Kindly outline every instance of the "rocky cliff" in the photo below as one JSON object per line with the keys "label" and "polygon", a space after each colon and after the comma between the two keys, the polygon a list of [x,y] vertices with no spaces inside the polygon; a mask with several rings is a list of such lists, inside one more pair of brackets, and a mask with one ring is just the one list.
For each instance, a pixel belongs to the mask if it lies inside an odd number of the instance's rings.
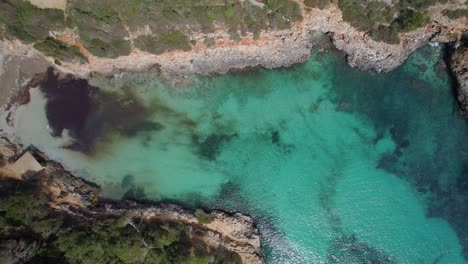
{"label": "rocky cliff", "polygon": [[[38,69],[53,64],[60,70],[84,78],[96,73],[112,76],[125,72],[149,71],[159,75],[163,80],[178,85],[190,82],[193,74],[206,75],[223,74],[229,71],[259,66],[267,68],[284,67],[307,60],[312,50],[323,48],[324,39],[330,39],[334,47],[345,52],[349,65],[365,70],[388,72],[401,65],[414,50],[431,42],[451,42],[460,40],[468,25],[466,1],[461,0],[439,1],[368,1],[345,0],[337,2],[325,0],[273,0],[261,2],[254,1],[200,2],[201,7],[189,1],[185,4],[168,1],[161,1],[147,7],[140,5],[138,1],[131,5],[119,2],[110,10],[103,1],[68,1],[63,10],[38,7],[22,0],[2,2],[3,11],[10,20],[0,19],[3,28],[0,32],[0,61],[4,66],[4,74],[0,74],[0,79],[5,80],[9,87],[2,87],[6,95],[20,85]],[[22,17],[18,14],[27,12],[44,18],[47,22],[41,27],[36,27],[32,16]],[[44,26],[50,30],[44,32]]]}

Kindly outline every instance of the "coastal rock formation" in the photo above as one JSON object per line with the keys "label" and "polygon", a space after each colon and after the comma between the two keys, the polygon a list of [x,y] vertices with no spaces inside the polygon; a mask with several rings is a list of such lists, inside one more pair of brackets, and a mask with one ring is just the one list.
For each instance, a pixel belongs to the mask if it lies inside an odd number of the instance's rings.
{"label": "coastal rock formation", "polygon": [[[17,53],[24,51],[22,57],[54,64],[62,71],[84,78],[94,74],[114,76],[124,72],[155,72],[164,80],[173,84],[183,84],[191,81],[190,77],[194,74],[204,75],[223,74],[229,71],[259,66],[267,68],[285,67],[306,61],[313,49],[320,49],[323,37],[328,36],[335,47],[345,53],[349,64],[353,67],[380,72],[388,72],[401,65],[414,50],[433,41],[448,42],[459,37],[468,24],[465,16],[456,16],[452,19],[447,18],[447,12],[467,9],[462,0],[457,0],[444,4],[435,4],[424,9],[431,23],[407,27],[404,31],[396,33],[391,41],[377,41],[368,30],[358,28],[344,18],[344,13],[337,4],[329,3],[320,8],[310,8],[309,1],[294,1],[289,4],[298,7],[291,10],[277,7],[289,17],[287,26],[267,26],[275,21],[263,21],[264,25],[252,32],[247,31],[234,38],[232,29],[226,28],[230,23],[221,21],[224,25],[204,25],[211,27],[208,31],[204,30],[199,16],[194,18],[194,25],[187,30],[185,23],[177,26],[185,32],[177,31],[162,33],[156,32],[154,21],[128,21],[120,19],[115,12],[109,15],[119,23],[123,35],[128,37],[105,36],[91,39],[87,35],[90,27],[97,27],[86,22],[81,23],[82,13],[89,9],[89,5],[72,2],[66,12],[79,17],[73,21],[79,26],[49,32],[51,36],[62,42],[50,42],[54,50],[48,47],[25,45],[23,41],[4,39],[1,43],[0,50],[4,58],[10,53]],[[121,39],[131,43],[131,52],[114,52],[117,48],[104,43],[112,43]],[[241,6],[251,12],[265,12],[265,8],[274,8],[269,5],[257,5],[251,1]],[[161,46],[169,45],[176,48],[153,52],[145,44]],[[78,49],[86,59],[64,59],[64,52],[74,55]],[[97,12],[102,8],[100,4],[97,8],[95,18],[106,15]],[[143,37],[148,39],[143,46],[138,44]],[[394,8],[397,1],[392,1],[387,8]],[[152,44],[148,42],[152,37],[156,41]],[[163,43],[161,37],[167,37],[167,41]],[[164,24],[165,20],[157,21]]]}
{"label": "coastal rock formation", "polygon": [[362,70],[373,70],[380,73],[391,71],[402,64],[408,57],[411,53],[422,46],[427,44],[432,39],[440,32],[440,27],[436,22],[423,28],[421,28],[404,36],[411,41],[406,42],[405,46],[395,45],[391,45],[386,43],[373,41],[364,33],[356,32],[356,34],[343,33],[343,34],[330,33],[331,38],[335,47],[344,52],[347,56],[347,61],[350,66],[358,68]]}
{"label": "coastal rock formation", "polygon": [[[91,221],[110,217],[127,219],[127,225],[134,225],[134,219],[147,222],[154,222],[177,225],[182,224],[189,226],[188,234],[208,248],[215,251],[220,250],[234,253],[238,255],[242,263],[254,264],[263,262],[259,234],[251,218],[239,213],[232,215],[219,211],[208,213],[198,210],[194,212],[172,204],[164,204],[149,206],[130,201],[113,202],[99,199],[100,188],[96,185],[74,176],[56,162],[48,159],[44,154],[32,147],[23,150],[4,137],[0,137],[0,182],[10,178],[31,183],[39,188],[40,192],[48,197],[48,206],[59,212],[63,212],[77,219],[87,219]],[[28,178],[23,177],[17,178],[14,172],[8,171],[8,165],[24,152],[32,153],[36,159],[43,165],[44,169],[33,176]]]}
{"label": "coastal rock formation", "polygon": [[[115,210],[112,204],[105,204],[105,213],[122,215],[123,214],[130,218],[136,218],[151,221],[155,220],[167,222],[184,223],[206,231],[207,235],[202,238],[205,243],[215,248],[221,246],[233,252],[236,252],[241,258],[243,263],[254,264],[259,263],[263,263],[260,246],[260,242],[258,230],[254,226],[253,220],[249,217],[238,213],[230,215],[220,211],[214,211],[208,214],[198,211],[195,213],[186,210],[179,206],[171,204],[162,204],[158,206],[142,207],[135,204],[122,209],[117,204]],[[199,214],[203,214],[202,218]]]}
{"label": "coastal rock formation", "polygon": [[450,59],[450,63],[452,71],[456,78],[458,83],[457,90],[458,96],[457,98],[459,102],[461,110],[462,110],[466,117],[468,117],[468,32],[465,32],[460,40],[453,49],[453,52]]}

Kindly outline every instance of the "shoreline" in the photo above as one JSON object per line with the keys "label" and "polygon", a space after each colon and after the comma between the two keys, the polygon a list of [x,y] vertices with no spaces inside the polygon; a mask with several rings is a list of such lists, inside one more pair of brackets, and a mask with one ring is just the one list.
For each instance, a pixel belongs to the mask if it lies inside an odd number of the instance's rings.
{"label": "shoreline", "polygon": [[[95,57],[86,51],[89,62],[84,64],[63,62],[59,69],[85,79],[93,74],[102,74],[106,76],[110,76],[124,72],[155,72],[165,81],[175,85],[182,84],[192,75],[208,76],[218,74],[224,74],[232,70],[253,67],[261,67],[269,69],[290,66],[297,63],[304,63],[309,57],[312,49],[323,49],[323,39],[329,40],[334,47],[346,54],[348,63],[351,67],[383,73],[391,71],[402,64],[413,51],[432,41],[444,43],[450,42],[449,34],[463,32],[468,24],[467,19],[462,18],[455,21],[444,19],[440,12],[444,5],[436,6],[431,9],[432,22],[425,26],[406,33],[400,33],[400,44],[391,44],[375,41],[365,32],[357,29],[342,19],[342,12],[335,4],[331,4],[325,9],[309,8],[300,3],[303,21],[295,22],[290,29],[262,31],[256,40],[251,33],[237,41],[230,39],[229,34],[226,29],[219,29],[212,33],[189,32],[191,39],[195,43],[190,51],[175,50],[157,55],[141,51],[133,46],[130,55],[112,59]],[[216,42],[210,47],[202,41],[207,38],[212,38]],[[68,39],[72,44],[78,40],[76,35]],[[62,33],[68,37],[70,32]],[[59,31],[57,35],[62,36]]]}
{"label": "shoreline", "polygon": [[[467,33],[468,19],[462,18],[451,20],[443,16],[442,9],[446,7],[455,8],[463,7],[462,3],[446,5],[439,4],[427,9],[432,21],[424,27],[405,33],[399,34],[401,40],[399,44],[390,44],[372,40],[367,33],[357,29],[342,19],[342,12],[335,3],[322,10],[306,7],[302,2],[298,2],[301,6],[302,21],[295,22],[290,29],[261,31],[256,40],[251,33],[237,41],[231,39],[226,29],[219,28],[212,33],[189,32],[190,37],[194,44],[189,51],[175,50],[157,55],[148,53],[132,47],[130,55],[113,58],[100,58],[93,56],[81,45],[77,33],[70,29],[60,32],[51,32],[52,35],[69,44],[77,44],[86,56],[89,62],[61,62],[59,66],[53,58],[46,56],[34,49],[32,44],[27,45],[18,40],[8,40],[0,41],[0,62],[6,69],[5,73],[0,72],[0,81],[5,81],[12,88],[8,92],[13,94],[23,86],[40,68],[44,69],[48,66],[53,66],[63,73],[86,79],[96,74],[111,78],[116,77],[123,73],[154,73],[162,80],[173,86],[186,86],[191,84],[193,75],[209,76],[218,75],[261,67],[269,69],[286,67],[307,61],[313,49],[321,50],[332,47],[343,53],[349,66],[362,70],[383,73],[390,72],[399,66],[417,49],[432,42],[441,44],[454,43],[454,54],[462,54],[452,58],[453,71],[456,76],[466,74],[467,63],[465,59],[468,50],[459,48],[468,44],[464,39]],[[466,111],[468,106],[468,79],[461,76],[458,80],[461,109]],[[215,42],[209,46],[204,42],[208,37]],[[143,32],[131,32],[133,38]],[[455,40],[450,38],[455,34],[459,37]],[[0,101],[0,105],[6,104],[5,99]],[[18,73],[25,70],[23,76]]]}

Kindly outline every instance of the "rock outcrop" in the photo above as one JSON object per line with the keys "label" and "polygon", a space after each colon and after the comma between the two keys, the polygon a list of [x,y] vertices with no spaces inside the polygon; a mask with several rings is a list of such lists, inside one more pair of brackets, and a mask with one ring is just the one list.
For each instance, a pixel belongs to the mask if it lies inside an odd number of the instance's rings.
{"label": "rock outcrop", "polygon": [[459,42],[454,45],[450,60],[451,69],[457,80],[457,99],[459,103],[461,110],[468,119],[468,32],[465,32]]}

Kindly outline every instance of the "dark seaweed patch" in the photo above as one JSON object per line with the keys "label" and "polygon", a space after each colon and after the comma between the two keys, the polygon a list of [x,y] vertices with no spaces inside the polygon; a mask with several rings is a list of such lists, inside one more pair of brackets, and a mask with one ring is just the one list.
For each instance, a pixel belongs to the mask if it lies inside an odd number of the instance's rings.
{"label": "dark seaweed patch", "polygon": [[279,144],[280,140],[280,132],[276,130],[272,132],[271,135],[271,140],[273,144]]}
{"label": "dark seaweed patch", "polygon": [[405,120],[398,120],[400,121],[394,123],[392,127],[390,129],[390,134],[393,140],[399,148],[409,144],[406,138],[408,131],[408,122]]}
{"label": "dark seaweed patch", "polygon": [[221,134],[212,134],[201,140],[197,135],[192,138],[193,143],[197,146],[197,148],[199,155],[211,161],[215,161],[218,156],[222,146],[224,143],[230,141],[233,137],[238,136],[235,134],[231,135]]}
{"label": "dark seaweed patch", "polygon": [[328,257],[328,263],[363,263],[382,264],[386,264],[397,263],[396,260],[385,253],[362,242],[358,241],[354,234],[352,235],[344,235],[334,240],[329,250]]}
{"label": "dark seaweed patch", "polygon": [[148,199],[145,193],[144,188],[145,187],[139,186],[133,186],[123,195],[122,199],[125,200],[130,200],[134,201],[143,202],[147,201]]}
{"label": "dark seaweed patch", "polygon": [[121,188],[124,189],[131,188],[129,187],[133,186],[135,181],[135,177],[129,173],[122,178],[121,184]]}
{"label": "dark seaweed patch", "polygon": [[164,106],[147,107],[128,89],[122,88],[124,94],[120,95],[104,91],[90,85],[86,80],[74,78],[72,75],[62,76],[52,68],[48,68],[47,76],[39,87],[47,99],[46,110],[47,117],[53,136],[60,137],[65,129],[69,131],[70,136],[76,140],[65,147],[90,154],[96,152],[96,143],[105,141],[113,134],[118,134],[127,137],[133,137],[142,133],[160,130],[164,128],[162,124],[148,120],[154,112],[167,113],[171,111]]}
{"label": "dark seaweed patch", "polygon": [[79,137],[85,125],[86,120],[90,114],[92,105],[91,103],[90,94],[94,92],[95,88],[88,85],[85,80],[69,78],[60,82],[58,76],[54,71],[54,69],[50,67],[47,72],[47,78],[44,84],[40,86],[41,91],[44,93],[48,101],[46,107],[46,113],[53,136],[60,136],[64,129],[68,129],[73,137]]}
{"label": "dark seaweed patch", "polygon": [[138,134],[139,133],[149,132],[156,131],[163,129],[164,127],[163,125],[157,122],[147,121],[143,121],[139,123],[138,123],[133,126],[125,128],[122,132],[126,135],[129,136],[134,136]]}

